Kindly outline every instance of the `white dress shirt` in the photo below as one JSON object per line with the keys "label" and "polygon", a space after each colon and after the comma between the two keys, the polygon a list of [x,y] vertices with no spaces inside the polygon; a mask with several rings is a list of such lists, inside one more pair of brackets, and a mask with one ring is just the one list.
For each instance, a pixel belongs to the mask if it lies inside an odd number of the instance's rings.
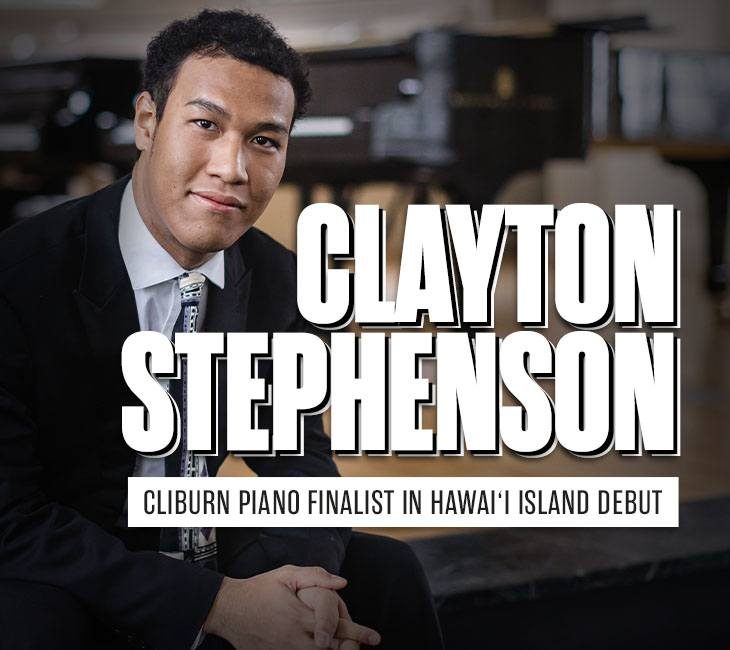
{"label": "white dress shirt", "polygon": [[[118,234],[121,253],[134,293],[138,317],[141,331],[158,331],[170,338],[181,308],[180,291],[177,278],[187,271],[198,271],[220,288],[224,288],[224,252],[220,251],[202,265],[194,269],[184,269],[170,256],[151,234],[141,217],[134,198],[131,179],[125,189],[120,208],[120,217]],[[134,476],[165,476],[165,459],[137,455]],[[199,309],[199,327],[204,323],[207,292],[207,282],[203,287]],[[166,379],[159,382],[166,388],[168,383]]]}

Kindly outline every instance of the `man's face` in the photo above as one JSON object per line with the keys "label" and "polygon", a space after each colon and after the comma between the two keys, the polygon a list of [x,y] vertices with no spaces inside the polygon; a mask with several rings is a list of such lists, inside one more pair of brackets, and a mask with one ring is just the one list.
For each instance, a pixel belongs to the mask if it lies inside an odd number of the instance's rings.
{"label": "man's face", "polygon": [[214,252],[228,248],[249,229],[263,212],[279,183],[284,170],[289,132],[295,105],[294,91],[288,81],[262,68],[228,57],[207,57],[191,56],[181,65],[160,121],[154,119],[154,105],[146,93],[137,101],[136,142],[142,152],[134,173],[134,196],[144,221],[159,243],[185,268],[197,267]]}

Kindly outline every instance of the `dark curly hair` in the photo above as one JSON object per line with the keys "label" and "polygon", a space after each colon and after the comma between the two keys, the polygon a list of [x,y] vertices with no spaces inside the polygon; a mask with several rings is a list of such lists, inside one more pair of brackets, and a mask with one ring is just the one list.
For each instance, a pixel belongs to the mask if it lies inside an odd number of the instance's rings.
{"label": "dark curly hair", "polygon": [[172,22],[153,38],[147,48],[147,54],[143,72],[143,90],[149,91],[156,105],[157,120],[161,119],[178,71],[185,59],[191,55],[212,56],[228,56],[263,68],[291,82],[295,97],[294,121],[303,114],[311,96],[307,70],[302,58],[277,32],[271,23],[260,15],[239,10],[218,11],[214,10],[204,10],[193,17]]}

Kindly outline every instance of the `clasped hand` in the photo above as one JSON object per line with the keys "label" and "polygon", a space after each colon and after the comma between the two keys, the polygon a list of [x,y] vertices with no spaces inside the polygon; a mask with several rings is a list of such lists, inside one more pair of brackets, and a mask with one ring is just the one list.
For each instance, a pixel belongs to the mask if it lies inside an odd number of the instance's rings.
{"label": "clasped hand", "polygon": [[260,650],[335,648],[341,650],[356,650],[360,644],[376,645],[381,641],[378,633],[351,620],[345,604],[335,591],[346,586],[346,580],[317,567],[286,566],[246,579],[224,578],[223,582],[203,628],[205,632],[223,637],[237,649]]}

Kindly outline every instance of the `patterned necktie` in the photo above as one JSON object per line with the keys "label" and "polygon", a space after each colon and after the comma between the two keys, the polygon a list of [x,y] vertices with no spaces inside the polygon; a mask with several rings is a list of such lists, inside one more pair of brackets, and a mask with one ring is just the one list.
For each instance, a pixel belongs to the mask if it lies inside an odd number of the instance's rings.
{"label": "patterned necktie", "polygon": [[[166,463],[166,475],[185,477],[208,477],[206,456],[198,456],[188,450],[187,419],[187,362],[183,356],[180,363],[180,380],[170,380],[170,394],[175,398],[179,408],[181,429],[180,443],[177,452],[171,455]],[[177,529],[162,529],[161,550],[193,562],[202,562],[210,568],[215,569],[217,548],[215,528],[181,528]],[[204,275],[196,272],[182,274],[178,279],[181,299],[181,311],[173,332],[184,333],[195,333],[199,328],[200,300],[206,279]]]}

